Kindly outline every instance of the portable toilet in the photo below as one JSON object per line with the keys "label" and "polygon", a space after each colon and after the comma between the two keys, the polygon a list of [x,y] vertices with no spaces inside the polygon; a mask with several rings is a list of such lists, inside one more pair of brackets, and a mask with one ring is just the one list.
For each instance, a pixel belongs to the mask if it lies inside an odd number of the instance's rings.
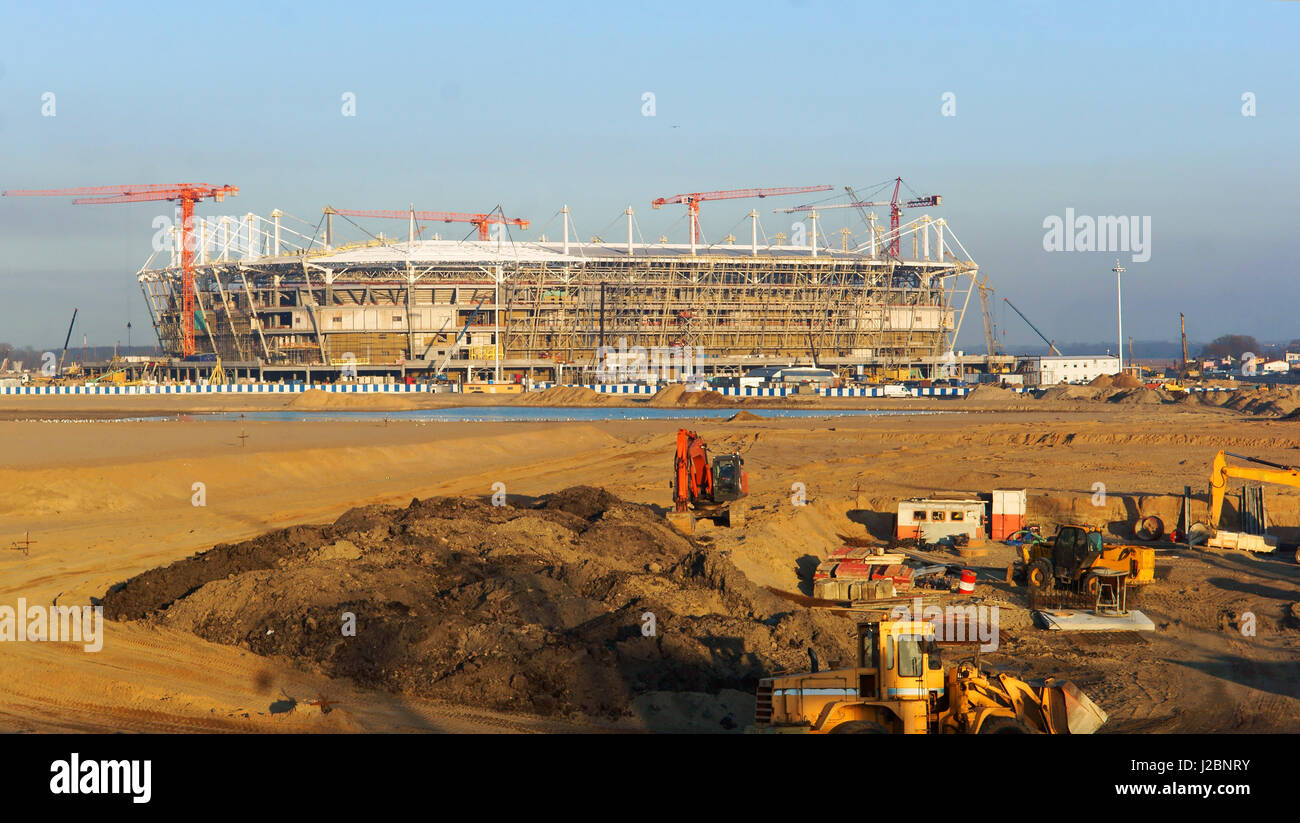
{"label": "portable toilet", "polygon": [[1026,490],[992,490],[991,537],[994,540],[1003,540],[1026,526]]}

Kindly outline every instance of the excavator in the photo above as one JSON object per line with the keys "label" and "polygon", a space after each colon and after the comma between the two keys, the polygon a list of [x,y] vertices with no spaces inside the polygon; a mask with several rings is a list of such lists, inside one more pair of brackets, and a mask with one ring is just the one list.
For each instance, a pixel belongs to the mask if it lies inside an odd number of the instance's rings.
{"label": "excavator", "polygon": [[744,499],[748,493],[748,475],[743,469],[743,460],[738,453],[721,455],[710,461],[706,443],[696,432],[679,428],[673,467],[674,477],[671,487],[673,491],[674,511],[668,514],[669,522],[680,531],[689,535],[694,534],[696,516],[705,517],[717,522],[725,518],[729,527],[743,526],[745,515]]}
{"label": "excavator", "polygon": [[[1272,551],[1275,547],[1258,536],[1218,530],[1229,478],[1234,478],[1300,488],[1300,468],[1279,464],[1248,456],[1219,451],[1213,460],[1210,478],[1210,503],[1207,519],[1208,545],[1217,548],[1238,548],[1253,551]],[[1231,457],[1263,467],[1229,465],[1226,457]],[[1300,548],[1295,555],[1296,562],[1300,564]]]}
{"label": "excavator", "polygon": [[901,734],[1091,734],[1105,724],[1108,715],[1071,682],[1052,679],[1039,682],[1024,681],[1005,673],[985,672],[975,659],[944,668],[932,621],[880,619],[857,624],[857,664],[852,668],[815,671],[762,678],[757,689],[755,723],[750,732]]}

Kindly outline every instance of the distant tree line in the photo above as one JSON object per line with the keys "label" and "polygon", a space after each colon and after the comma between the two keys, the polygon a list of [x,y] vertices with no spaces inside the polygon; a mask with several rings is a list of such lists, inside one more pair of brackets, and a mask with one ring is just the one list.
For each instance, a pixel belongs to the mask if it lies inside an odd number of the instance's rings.
{"label": "distant tree line", "polygon": [[[124,346],[92,346],[86,347],[70,344],[66,358],[68,362],[79,362],[84,357],[90,361],[105,361],[116,355],[151,355],[157,352],[156,346],[134,346],[129,349]],[[25,369],[38,369],[41,365],[41,359],[45,351],[53,351],[56,357],[62,352],[61,346],[50,349],[37,349],[17,346],[0,341],[0,363],[6,358],[10,361],[9,368],[20,361]]]}
{"label": "distant tree line", "polygon": [[1236,334],[1230,334],[1218,337],[1210,343],[1203,346],[1200,352],[1200,357],[1211,358],[1231,357],[1238,360],[1247,352],[1252,353],[1262,360],[1281,359],[1286,351],[1300,352],[1300,340],[1293,340],[1284,345],[1274,343],[1262,344],[1253,336]]}
{"label": "distant tree line", "polygon": [[28,347],[17,347],[8,343],[0,342],[0,362],[7,358],[11,365],[15,362],[22,362],[26,368],[34,368],[39,367],[42,352]]}

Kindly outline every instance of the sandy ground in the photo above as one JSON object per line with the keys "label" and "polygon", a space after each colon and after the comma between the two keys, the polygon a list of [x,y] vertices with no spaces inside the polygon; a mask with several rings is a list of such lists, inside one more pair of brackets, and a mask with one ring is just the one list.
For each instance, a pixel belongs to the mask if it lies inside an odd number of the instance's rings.
{"label": "sandy ground", "polygon": [[[28,422],[0,421],[0,547],[31,533],[31,555],[0,549],[0,603],[86,604],[126,578],[222,543],[253,537],[277,526],[329,522],[351,507],[449,494],[490,495],[498,482],[512,495],[540,495],[579,483],[600,486],[628,500],[666,506],[674,423],[410,423]],[[1300,463],[1300,423],[1253,418],[1212,407],[1076,404],[1062,408],[988,409],[913,417],[698,422],[713,450],[739,449],[751,475],[751,514],[744,530],[713,529],[707,533],[755,583],[796,591],[811,562],[845,541],[885,532],[898,498],[940,491],[1028,488],[1032,520],[1047,524],[1076,519],[1123,531],[1136,514],[1160,513],[1169,523],[1184,484],[1203,491],[1214,451],[1226,448],[1285,463]],[[578,724],[475,710],[378,692],[157,625],[109,622],[102,652],[51,642],[0,645],[0,731],[566,731]],[[1172,571],[1144,597],[1160,631],[1129,648],[1051,637],[1014,619],[999,664],[1074,677],[1112,714],[1111,730],[1300,730],[1300,634],[1284,616],[1300,595],[1300,567],[1277,558],[1194,551],[1160,558]],[[122,414],[131,398],[5,398],[12,417]],[[1267,503],[1285,541],[1300,542],[1300,493],[1269,487]],[[1006,559],[996,552],[986,560],[979,595],[1011,603],[1019,595],[994,581]],[[273,713],[272,703],[324,697],[339,711]],[[1234,626],[1245,611],[1259,616],[1258,635],[1246,638]],[[180,398],[189,410],[248,407]],[[194,483],[204,483],[206,506],[193,506]],[[1092,506],[1096,482],[1106,486],[1106,504]],[[808,505],[791,501],[802,487]]]}

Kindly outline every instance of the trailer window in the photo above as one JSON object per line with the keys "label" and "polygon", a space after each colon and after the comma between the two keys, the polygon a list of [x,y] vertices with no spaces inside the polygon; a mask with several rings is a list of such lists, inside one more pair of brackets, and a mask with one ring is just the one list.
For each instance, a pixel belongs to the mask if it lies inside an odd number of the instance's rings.
{"label": "trailer window", "polygon": [[885,670],[892,670],[894,665],[895,637],[891,634],[886,637],[885,644]]}
{"label": "trailer window", "polygon": [[945,520],[945,512],[941,511],[936,511],[932,513],[932,520],[936,522],[940,522]]}
{"label": "trailer window", "polygon": [[914,511],[911,518],[915,521],[922,521],[926,520],[926,511]]}
{"label": "trailer window", "polygon": [[964,520],[964,513],[959,511],[954,511],[951,515],[951,521],[955,522],[959,522]]}

